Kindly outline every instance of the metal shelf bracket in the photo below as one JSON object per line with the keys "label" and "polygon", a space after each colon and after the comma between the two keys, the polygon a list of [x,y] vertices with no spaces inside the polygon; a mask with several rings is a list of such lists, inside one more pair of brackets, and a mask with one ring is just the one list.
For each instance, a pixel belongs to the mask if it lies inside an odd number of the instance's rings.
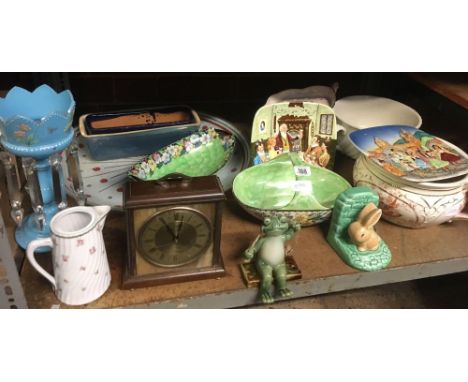
{"label": "metal shelf bracket", "polygon": [[16,266],[12,249],[8,237],[2,214],[0,212],[0,309],[5,309],[28,308]]}

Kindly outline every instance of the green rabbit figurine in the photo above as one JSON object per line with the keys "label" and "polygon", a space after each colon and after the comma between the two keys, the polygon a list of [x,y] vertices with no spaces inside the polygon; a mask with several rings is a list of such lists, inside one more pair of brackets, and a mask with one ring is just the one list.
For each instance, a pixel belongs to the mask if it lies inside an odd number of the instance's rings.
{"label": "green rabbit figurine", "polygon": [[343,260],[347,264],[352,267],[364,271],[376,271],[384,268],[391,262],[391,252],[386,244],[375,231],[374,228],[381,216],[383,211],[376,207],[379,203],[379,198],[376,192],[366,187],[352,187],[340,194],[336,200],[328,234],[326,239],[332,247]]}

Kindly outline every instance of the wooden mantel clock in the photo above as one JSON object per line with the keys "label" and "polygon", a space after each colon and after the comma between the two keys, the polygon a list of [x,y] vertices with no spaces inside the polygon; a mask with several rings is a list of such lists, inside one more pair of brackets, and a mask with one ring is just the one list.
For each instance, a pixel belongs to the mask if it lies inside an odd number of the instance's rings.
{"label": "wooden mantel clock", "polygon": [[124,196],[124,206],[127,224],[127,243],[128,249],[125,263],[122,286],[124,289],[207,278],[214,278],[224,275],[224,267],[220,251],[222,209],[225,198],[222,187],[216,175],[190,178],[179,174],[171,174],[158,181],[128,182]]}

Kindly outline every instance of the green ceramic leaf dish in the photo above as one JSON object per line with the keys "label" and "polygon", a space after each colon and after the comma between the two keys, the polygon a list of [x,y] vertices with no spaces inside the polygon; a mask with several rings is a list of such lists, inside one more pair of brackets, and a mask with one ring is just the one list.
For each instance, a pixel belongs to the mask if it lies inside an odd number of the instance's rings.
{"label": "green ceramic leaf dish", "polygon": [[233,190],[234,194],[241,206],[254,216],[260,219],[273,215],[283,215],[305,226],[319,223],[329,218],[336,198],[342,192],[352,186],[339,175],[329,170],[319,167],[313,166],[302,161],[295,152],[281,155],[272,161],[246,169],[234,179]]}
{"label": "green ceramic leaf dish", "polygon": [[203,129],[198,132],[180,140],[146,157],[140,162],[134,165],[129,172],[129,176],[144,180],[156,180],[172,173],[180,173],[191,177],[211,175],[217,171],[226,164],[233,152],[235,143],[235,138],[231,135],[223,133],[219,133],[212,128]]}

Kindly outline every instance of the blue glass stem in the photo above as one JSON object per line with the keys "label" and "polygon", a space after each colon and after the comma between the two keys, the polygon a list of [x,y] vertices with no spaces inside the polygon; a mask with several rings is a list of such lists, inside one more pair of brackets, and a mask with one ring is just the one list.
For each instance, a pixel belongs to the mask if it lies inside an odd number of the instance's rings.
{"label": "blue glass stem", "polygon": [[[30,241],[38,238],[42,238],[50,236],[50,222],[53,217],[58,211],[58,206],[55,200],[54,195],[53,183],[51,167],[48,157],[37,159],[34,165],[34,170],[37,174],[38,186],[32,182],[33,178],[29,184],[30,196],[34,213],[28,216],[25,220],[25,224],[16,230],[16,238],[21,247],[25,248]],[[47,247],[41,247],[35,252],[45,252],[51,249]],[[61,179],[61,187],[63,187],[63,179]],[[28,183],[30,180],[28,177]]]}
{"label": "blue glass stem", "polygon": [[[50,229],[49,225],[52,218],[58,211],[58,206],[55,200],[53,186],[52,171],[50,163],[49,158],[36,159],[36,166],[37,172],[40,188],[40,192],[42,196],[43,206],[43,211],[45,220],[45,224],[43,230],[47,232],[47,236],[50,234]],[[63,187],[63,181],[61,178],[61,187]]]}

